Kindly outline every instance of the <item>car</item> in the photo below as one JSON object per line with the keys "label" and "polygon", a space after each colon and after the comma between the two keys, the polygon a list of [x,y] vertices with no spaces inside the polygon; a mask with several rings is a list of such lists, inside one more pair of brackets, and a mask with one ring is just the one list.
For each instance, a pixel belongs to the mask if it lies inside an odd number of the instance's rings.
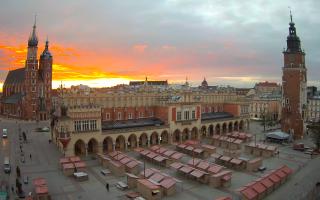
{"label": "car", "polygon": [[9,157],[5,157],[4,160],[4,172],[7,173],[11,173],[11,168],[10,161]]}
{"label": "car", "polygon": [[2,138],[7,138],[8,136],[8,134],[7,129],[3,129],[2,132]]}
{"label": "car", "polygon": [[44,127],[40,128],[37,128],[36,131],[39,132],[49,132],[50,130],[50,128],[48,127]]}

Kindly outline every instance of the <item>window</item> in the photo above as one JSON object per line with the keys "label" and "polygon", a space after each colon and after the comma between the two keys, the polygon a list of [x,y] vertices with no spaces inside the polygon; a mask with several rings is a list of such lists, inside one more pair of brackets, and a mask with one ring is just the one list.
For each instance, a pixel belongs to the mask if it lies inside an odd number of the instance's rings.
{"label": "window", "polygon": [[[195,119],[195,111],[193,109],[192,114],[192,119]],[[211,108],[210,109],[211,111]]]}
{"label": "window", "polygon": [[121,120],[122,116],[121,117],[121,112],[118,112],[118,118],[116,119]]}
{"label": "window", "polygon": [[153,117],[154,115],[153,111],[150,111],[150,117]]}
{"label": "window", "polygon": [[96,120],[90,120],[90,130],[96,130],[97,128]]}
{"label": "window", "polygon": [[181,111],[177,112],[177,121],[181,121],[181,112],[179,112]]}
{"label": "window", "polygon": [[106,120],[110,120],[110,113],[106,113]]}
{"label": "window", "polygon": [[139,112],[139,118],[143,118],[144,116],[144,112]]}
{"label": "window", "polygon": [[184,114],[184,120],[189,120],[189,111],[185,111]]}
{"label": "window", "polygon": [[289,104],[289,100],[290,99],[286,98],[286,104]]}
{"label": "window", "polygon": [[129,114],[128,112],[128,119],[133,119],[131,111]]}

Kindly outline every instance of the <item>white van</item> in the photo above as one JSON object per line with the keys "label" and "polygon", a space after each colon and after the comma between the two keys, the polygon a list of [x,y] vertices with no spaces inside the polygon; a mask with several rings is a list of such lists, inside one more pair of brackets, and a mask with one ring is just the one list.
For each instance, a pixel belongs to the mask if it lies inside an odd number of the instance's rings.
{"label": "white van", "polygon": [[2,134],[2,138],[7,138],[8,137],[7,133],[8,135],[7,129],[3,129]]}
{"label": "white van", "polygon": [[9,157],[5,157],[4,160],[4,172],[6,173],[10,173],[11,171],[11,167]]}

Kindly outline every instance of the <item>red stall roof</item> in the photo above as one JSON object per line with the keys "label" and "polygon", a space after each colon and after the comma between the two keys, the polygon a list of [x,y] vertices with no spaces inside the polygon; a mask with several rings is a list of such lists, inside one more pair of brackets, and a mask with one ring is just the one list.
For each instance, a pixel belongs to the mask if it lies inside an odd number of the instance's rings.
{"label": "red stall roof", "polygon": [[138,182],[142,184],[148,188],[153,190],[160,189],[160,186],[157,185],[146,179],[139,179]]}
{"label": "red stall roof", "polygon": [[276,175],[274,174],[270,174],[272,175],[268,176],[270,180],[274,183],[276,183],[280,182],[280,178]]}
{"label": "red stall roof", "polygon": [[121,167],[122,165],[120,162],[116,161],[110,161],[109,163],[116,167]]}
{"label": "red stall roof", "polygon": [[126,164],[126,166],[132,169],[132,168],[136,167],[139,163],[136,161],[133,160],[131,161],[130,162]]}
{"label": "red stall roof", "polygon": [[162,147],[157,151],[161,154],[162,154],[168,150],[168,149]]}
{"label": "red stall roof", "polygon": [[194,170],[194,168],[190,167],[185,165],[185,166],[182,167],[178,170],[187,174],[188,174]]}
{"label": "red stall roof", "polygon": [[73,157],[69,157],[70,161],[73,162],[77,162],[81,161],[80,157],[76,156],[71,156]]}
{"label": "red stall roof", "polygon": [[196,170],[194,170],[189,174],[197,178],[199,178],[203,176],[205,173],[206,175],[206,173],[200,170],[194,169]]}
{"label": "red stall roof", "polygon": [[281,180],[285,178],[287,175],[288,174],[284,173],[281,169],[279,169],[275,172],[273,173],[276,174]]}
{"label": "red stall roof", "polygon": [[220,158],[222,155],[217,153],[213,153],[212,155],[211,153],[211,157],[215,158],[216,159]]}
{"label": "red stall roof", "polygon": [[216,147],[211,145],[204,144],[200,146],[204,148],[206,149],[208,149],[215,150],[216,148]]}
{"label": "red stall roof", "polygon": [[191,158],[188,162],[188,164],[194,166],[198,165],[201,161],[200,159],[196,158]]}
{"label": "red stall roof", "polygon": [[63,169],[74,169],[75,167],[73,163],[66,163],[62,165]]}
{"label": "red stall roof", "polygon": [[280,169],[288,175],[292,174],[293,172],[294,171],[287,166],[285,165],[280,168]]}
{"label": "red stall roof", "polygon": [[208,162],[202,161],[196,166],[199,168],[205,170],[209,168],[210,164]]}
{"label": "red stall roof", "polygon": [[119,154],[118,154],[112,158],[119,161],[124,158],[127,157],[127,156],[121,153]]}
{"label": "red stall roof", "polygon": [[[154,170],[150,169],[145,169],[145,176],[148,178],[154,174],[156,172]],[[144,175],[144,171],[142,170],[140,173],[140,175],[144,176],[142,175]]]}
{"label": "red stall roof", "polygon": [[115,151],[112,152],[111,153],[110,151],[109,156],[113,157],[120,153],[121,152]]}
{"label": "red stall roof", "polygon": [[164,155],[169,157],[173,154],[177,152],[175,151],[169,150],[165,152],[164,151]]}
{"label": "red stall roof", "polygon": [[71,162],[69,158],[65,157],[64,158],[60,158],[60,162],[59,160],[60,164],[68,163]]}
{"label": "red stall roof", "polygon": [[234,164],[239,165],[244,161],[239,159],[233,158],[230,162]]}
{"label": "red stall roof", "polygon": [[200,148],[195,148],[193,151],[197,153],[202,153],[204,150]]}
{"label": "red stall roof", "polygon": [[187,145],[185,144],[180,144],[178,145],[177,146],[177,147],[183,149],[187,147]]}
{"label": "red stall roof", "polygon": [[166,177],[159,173],[155,173],[148,179],[151,179],[157,182],[163,181],[162,180]]}
{"label": "red stall roof", "polygon": [[164,157],[160,155],[157,156],[153,158],[153,159],[157,161],[157,162],[161,162],[167,159],[167,158]]}
{"label": "red stall roof", "polygon": [[125,157],[119,161],[123,164],[126,164],[130,162],[132,159],[128,157]]}
{"label": "red stall roof", "polygon": [[252,188],[258,193],[260,194],[266,191],[266,187],[259,182],[254,183],[251,187]]}
{"label": "red stall roof", "polygon": [[225,161],[229,161],[233,158],[227,156],[223,156],[218,159]]}
{"label": "red stall roof", "polygon": [[224,167],[214,164],[212,164],[208,169],[207,171],[210,173],[214,173],[215,174],[221,171]]}
{"label": "red stall roof", "polygon": [[47,185],[47,181],[43,178],[35,178],[37,179],[33,179],[33,182],[34,186],[38,186]]}
{"label": "red stall roof", "polygon": [[264,178],[260,181],[265,187],[269,188],[273,186],[273,182],[268,179],[270,178]]}
{"label": "red stall roof", "polygon": [[257,198],[258,194],[252,189],[249,187],[241,191],[241,193],[244,197],[245,195],[245,198],[249,200]]}
{"label": "red stall roof", "polygon": [[151,152],[145,156],[147,156],[147,157],[152,159],[153,158],[159,155],[153,152]]}
{"label": "red stall roof", "polygon": [[185,144],[190,145],[194,145],[199,144],[199,140],[187,140],[185,143]]}
{"label": "red stall roof", "polygon": [[146,155],[150,153],[150,151],[148,150],[144,150],[139,153],[142,155]]}
{"label": "red stall roof", "polygon": [[139,153],[140,152],[144,150],[143,148],[138,147],[134,149],[134,151]]}
{"label": "red stall roof", "polygon": [[173,163],[169,166],[177,170],[178,169],[182,167],[183,166],[185,166],[181,163],[179,162],[175,162]]}
{"label": "red stall roof", "polygon": [[157,145],[153,146],[150,148],[152,151],[156,151],[161,147]]}
{"label": "red stall roof", "polygon": [[172,155],[171,156],[172,159],[178,160],[182,157],[183,157],[184,154],[177,152]]}
{"label": "red stall roof", "polygon": [[230,197],[220,197],[218,198],[214,200],[232,200],[232,198]]}
{"label": "red stall roof", "polygon": [[188,147],[184,148],[190,151],[191,151],[195,148],[191,146],[186,146]]}
{"label": "red stall roof", "polygon": [[76,168],[82,168],[86,167],[86,163],[82,161],[80,162],[78,162],[74,163],[74,164]]}
{"label": "red stall roof", "polygon": [[167,178],[163,179],[160,183],[161,186],[167,189],[168,189],[176,184],[176,181],[174,179],[170,178]]}
{"label": "red stall roof", "polygon": [[35,189],[35,191],[37,195],[41,195],[48,194],[48,187],[46,186],[37,186]]}

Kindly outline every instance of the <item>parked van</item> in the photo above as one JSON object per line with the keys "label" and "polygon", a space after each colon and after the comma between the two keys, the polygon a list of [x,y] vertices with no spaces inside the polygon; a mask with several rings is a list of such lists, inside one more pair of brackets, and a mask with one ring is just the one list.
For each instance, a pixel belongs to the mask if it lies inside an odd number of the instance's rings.
{"label": "parked van", "polygon": [[5,157],[4,160],[4,172],[6,173],[10,173],[11,171],[11,167],[9,157]]}
{"label": "parked van", "polygon": [[2,136],[3,138],[7,138],[8,137],[7,133],[8,135],[7,130],[8,129],[3,129],[2,132]]}

